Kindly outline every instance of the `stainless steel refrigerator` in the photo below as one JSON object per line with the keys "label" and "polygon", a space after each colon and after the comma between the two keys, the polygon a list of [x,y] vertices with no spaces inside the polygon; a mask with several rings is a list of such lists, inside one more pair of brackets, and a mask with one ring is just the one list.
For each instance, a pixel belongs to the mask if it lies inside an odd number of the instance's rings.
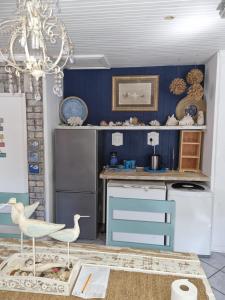
{"label": "stainless steel refrigerator", "polygon": [[74,227],[73,215],[77,214],[91,216],[88,218],[83,218],[79,220],[81,231],[80,238],[87,239],[95,239],[97,235],[98,211],[98,199],[100,195],[99,179],[98,178],[100,163],[99,158],[101,154],[99,134],[96,130],[72,129],[55,129],[55,187],[56,195],[55,199],[56,223],[65,223],[67,227]]}

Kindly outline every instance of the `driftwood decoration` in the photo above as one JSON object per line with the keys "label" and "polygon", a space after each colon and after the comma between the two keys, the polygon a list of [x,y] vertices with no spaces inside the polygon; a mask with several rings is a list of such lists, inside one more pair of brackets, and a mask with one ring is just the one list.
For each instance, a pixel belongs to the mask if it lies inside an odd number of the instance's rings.
{"label": "driftwood decoration", "polygon": [[188,95],[181,100],[179,102],[176,107],[176,116],[178,120],[181,120],[186,114],[190,112],[190,109],[192,109],[192,107],[196,108],[196,114],[192,115],[193,118],[196,122],[197,120],[198,115],[197,113],[198,111],[202,111],[205,112],[206,110],[206,101],[203,99],[199,101],[197,101]]}

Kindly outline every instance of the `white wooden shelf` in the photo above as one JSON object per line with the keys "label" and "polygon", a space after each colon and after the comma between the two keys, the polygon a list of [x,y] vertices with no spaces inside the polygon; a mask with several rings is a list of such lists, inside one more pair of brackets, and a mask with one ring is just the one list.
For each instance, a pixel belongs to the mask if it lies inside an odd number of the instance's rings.
{"label": "white wooden shelf", "polygon": [[150,131],[155,130],[206,130],[207,127],[205,125],[203,126],[159,126],[72,126],[64,125],[60,125],[56,128],[59,129],[79,129],[83,130],[87,129],[98,130],[116,130],[114,131],[123,130],[146,130]]}

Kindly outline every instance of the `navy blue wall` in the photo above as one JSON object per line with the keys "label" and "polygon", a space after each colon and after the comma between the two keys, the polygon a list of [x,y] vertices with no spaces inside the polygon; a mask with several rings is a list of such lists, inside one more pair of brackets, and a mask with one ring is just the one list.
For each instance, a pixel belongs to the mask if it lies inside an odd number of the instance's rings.
{"label": "navy blue wall", "polygon": [[[169,92],[169,86],[172,80],[177,77],[185,78],[187,72],[196,66],[168,66],[164,67],[152,67],[130,68],[116,68],[108,70],[65,70],[64,75],[64,96],[78,96],[86,102],[89,112],[86,123],[95,124],[99,124],[101,120],[123,121],[132,116],[136,116],[141,120],[147,123],[151,120],[157,119],[163,124],[165,123],[169,114],[175,113],[176,105],[185,95],[175,96]],[[121,76],[123,75],[160,75],[159,86],[159,108],[157,112],[112,112],[112,76]],[[126,132],[124,134],[124,145],[120,147],[113,147],[111,144],[111,132],[104,132],[103,136],[104,140],[104,164],[108,164],[110,151],[117,151],[120,160],[129,159],[136,159],[138,166],[144,166],[149,165],[149,157],[153,152],[152,147],[147,145],[147,132],[138,131]],[[157,148],[157,152],[161,157],[161,166],[172,168],[172,152],[174,147],[176,159],[176,168],[177,166],[179,147],[178,143],[179,139],[179,133],[175,131],[165,132],[160,132],[160,144]],[[204,66],[197,66],[204,71]]]}

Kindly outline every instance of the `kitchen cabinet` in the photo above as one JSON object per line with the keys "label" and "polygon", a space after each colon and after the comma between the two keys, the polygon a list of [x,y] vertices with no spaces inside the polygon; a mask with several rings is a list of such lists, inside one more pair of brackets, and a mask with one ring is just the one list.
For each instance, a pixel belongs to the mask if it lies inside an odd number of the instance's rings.
{"label": "kitchen cabinet", "polygon": [[[124,246],[142,248],[152,248],[168,250],[173,250],[173,231],[175,210],[173,204],[166,201],[166,188],[164,182],[124,181],[115,181],[113,180],[108,183],[107,190],[107,239],[106,241],[107,245]],[[166,213],[171,213],[171,223],[166,223]],[[167,236],[171,237],[167,240]]]}

